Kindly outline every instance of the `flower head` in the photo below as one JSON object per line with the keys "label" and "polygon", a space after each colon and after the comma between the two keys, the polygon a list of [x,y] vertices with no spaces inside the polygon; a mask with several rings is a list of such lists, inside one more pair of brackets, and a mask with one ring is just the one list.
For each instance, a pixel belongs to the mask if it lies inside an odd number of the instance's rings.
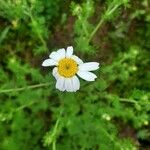
{"label": "flower head", "polygon": [[93,73],[89,71],[92,71],[97,70],[99,67],[99,63],[95,62],[91,62],[83,63],[83,62],[80,58],[75,55],[73,55],[73,48],[72,46],[68,46],[66,51],[64,48],[60,49],[55,52],[53,52],[49,55],[49,59],[44,60],[43,64],[41,65],[45,67],[50,66],[55,66],[52,73],[56,80],[56,89],[59,89],[60,91],[75,92],[80,89],[80,83],[78,78],[77,75],[83,79],[87,81],[96,81],[94,80],[98,77]]}

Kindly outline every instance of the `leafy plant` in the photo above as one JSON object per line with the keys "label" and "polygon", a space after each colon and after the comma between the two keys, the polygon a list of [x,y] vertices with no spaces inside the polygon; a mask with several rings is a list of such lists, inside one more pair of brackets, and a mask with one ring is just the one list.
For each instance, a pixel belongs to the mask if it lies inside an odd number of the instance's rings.
{"label": "leafy plant", "polygon": [[[5,150],[33,150],[49,149],[58,150],[111,150],[124,150],[149,149],[150,145],[149,137],[150,133],[149,127],[150,117],[150,103],[149,99],[150,95],[149,78],[150,77],[149,68],[150,28],[149,0],[140,1],[118,0],[107,0],[103,1],[95,0],[71,1],[49,0],[0,0],[0,100],[0,149]],[[51,70],[47,71],[42,68],[41,64],[45,57],[49,52],[49,48],[54,46],[48,41],[54,41],[59,44],[64,43],[70,44],[65,37],[72,37],[73,45],[76,53],[85,60],[100,62],[101,66],[96,73],[98,77],[96,81],[91,83],[81,82],[81,89],[75,93],[58,92],[55,88],[55,81],[51,74]],[[69,29],[71,36],[66,33]],[[56,45],[54,49],[60,47]]]}

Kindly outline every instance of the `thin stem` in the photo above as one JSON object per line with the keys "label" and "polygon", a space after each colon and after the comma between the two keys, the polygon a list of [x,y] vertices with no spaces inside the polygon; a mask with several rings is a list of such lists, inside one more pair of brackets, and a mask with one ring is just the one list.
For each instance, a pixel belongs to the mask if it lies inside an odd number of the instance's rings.
{"label": "thin stem", "polygon": [[60,112],[60,114],[55,124],[52,134],[52,136],[51,136],[53,140],[52,143],[52,150],[56,150],[56,144],[57,138],[58,128],[60,121],[62,113],[62,109]]}
{"label": "thin stem", "polygon": [[122,102],[133,103],[138,105],[145,104],[150,104],[150,102],[148,101],[140,101],[142,102],[138,101],[132,99],[120,98],[121,103]]}
{"label": "thin stem", "polygon": [[48,83],[42,83],[28,86],[19,88],[15,88],[9,89],[0,90],[0,93],[4,93],[15,92],[22,91],[27,89],[31,89],[38,88],[51,85],[53,83],[46,82]]}
{"label": "thin stem", "polygon": [[137,104],[138,102],[134,100],[124,98],[120,98],[120,101],[123,102],[127,102]]}
{"label": "thin stem", "polygon": [[[23,105],[15,109],[14,108],[14,112],[16,112],[24,109],[25,108],[30,106],[36,103],[41,102],[39,101],[33,101],[28,104]],[[43,100],[42,99],[42,101],[43,101]]]}
{"label": "thin stem", "polygon": [[[87,36],[88,36],[88,32],[85,26],[83,20],[82,22],[82,27],[86,35]],[[80,14],[78,18],[80,19],[78,20],[82,20]]]}
{"label": "thin stem", "polygon": [[56,141],[54,140],[52,144],[52,150],[56,150]]}
{"label": "thin stem", "polygon": [[114,138],[102,127],[101,126],[101,131],[109,138],[111,142],[113,142],[116,147],[120,149],[121,149],[121,145],[119,143],[118,145],[118,141],[117,143]]}
{"label": "thin stem", "polygon": [[119,3],[118,5],[116,5],[111,9],[110,10],[109,12],[108,10],[108,14],[105,14],[108,16],[112,14],[120,5]]}
{"label": "thin stem", "polygon": [[105,19],[103,17],[102,20],[101,18],[99,22],[93,31],[90,35],[88,40],[88,44],[90,42],[96,33],[102,25],[104,23]]}
{"label": "thin stem", "polygon": [[[109,6],[108,11],[107,9],[105,13],[99,21],[97,25],[94,29],[92,33],[90,35],[88,41],[88,43],[92,40],[97,31],[99,30],[102,25],[107,19],[108,17],[109,19],[109,16],[121,5],[115,5],[111,10]],[[110,9],[110,10],[109,11],[109,9]]]}
{"label": "thin stem", "polygon": [[9,26],[5,28],[2,32],[0,36],[0,46],[1,44],[7,35],[9,31],[10,27],[11,26]]}
{"label": "thin stem", "polygon": [[[42,44],[44,45],[45,49],[47,49],[46,42],[45,41],[38,30],[36,30],[37,35],[39,38]],[[34,23],[34,19],[31,13],[30,16],[32,23]]]}
{"label": "thin stem", "polygon": [[[48,49],[45,41],[38,30],[36,30],[36,33],[39,39],[43,45],[46,50]],[[35,21],[33,15],[32,17],[32,13],[30,9],[28,12],[26,12],[24,13],[30,17],[32,23],[34,24]]]}
{"label": "thin stem", "polygon": [[[119,99],[120,102],[129,103],[137,105],[140,105],[144,103],[147,104],[150,104],[148,101],[144,101],[144,102],[142,100],[142,102],[134,100],[134,99],[120,98]],[[109,95],[105,95],[104,98],[108,99],[108,100],[112,98],[113,97],[115,96],[110,94]]]}

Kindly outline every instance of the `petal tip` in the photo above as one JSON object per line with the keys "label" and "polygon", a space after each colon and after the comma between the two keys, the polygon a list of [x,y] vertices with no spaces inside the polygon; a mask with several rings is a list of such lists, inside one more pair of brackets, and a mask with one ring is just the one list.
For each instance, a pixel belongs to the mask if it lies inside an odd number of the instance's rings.
{"label": "petal tip", "polygon": [[66,57],[71,57],[73,54],[73,47],[72,46],[68,46],[66,52]]}
{"label": "petal tip", "polygon": [[41,66],[43,66],[44,68],[44,66],[43,62]]}
{"label": "petal tip", "polygon": [[43,67],[46,67],[47,65],[46,66],[45,61],[43,61],[42,64]]}
{"label": "petal tip", "polygon": [[69,45],[71,46],[66,47],[69,48],[73,49],[73,46]]}

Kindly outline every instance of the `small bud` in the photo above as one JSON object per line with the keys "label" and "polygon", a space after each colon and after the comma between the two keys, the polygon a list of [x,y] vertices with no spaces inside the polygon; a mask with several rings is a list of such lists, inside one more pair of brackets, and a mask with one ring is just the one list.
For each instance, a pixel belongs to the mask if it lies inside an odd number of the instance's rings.
{"label": "small bud", "polygon": [[139,54],[138,53],[138,52],[135,48],[133,51],[134,56],[135,55]]}
{"label": "small bud", "polygon": [[144,122],[144,125],[148,125],[149,123],[146,119]]}
{"label": "small bud", "polygon": [[112,120],[111,119],[111,118],[108,114],[104,114],[103,113],[102,118],[108,121]]}
{"label": "small bud", "polygon": [[34,4],[35,2],[35,0],[31,0],[31,3]]}
{"label": "small bud", "polygon": [[15,4],[21,4],[21,0],[15,0]]}
{"label": "small bud", "polygon": [[142,100],[148,100],[148,96],[147,95],[143,95],[145,96],[142,96]]}
{"label": "small bud", "polygon": [[80,6],[81,5],[77,5],[74,10],[73,13],[75,15],[79,15],[81,13],[82,9]]}
{"label": "small bud", "polygon": [[16,59],[15,61],[15,58],[11,58],[10,60],[10,64],[11,62],[12,64],[15,63]]}
{"label": "small bud", "polygon": [[14,20],[11,22],[13,26],[13,28],[17,28],[18,24],[18,21],[16,20]]}
{"label": "small bud", "polygon": [[132,69],[133,71],[137,71],[137,67],[135,66],[133,66]]}

